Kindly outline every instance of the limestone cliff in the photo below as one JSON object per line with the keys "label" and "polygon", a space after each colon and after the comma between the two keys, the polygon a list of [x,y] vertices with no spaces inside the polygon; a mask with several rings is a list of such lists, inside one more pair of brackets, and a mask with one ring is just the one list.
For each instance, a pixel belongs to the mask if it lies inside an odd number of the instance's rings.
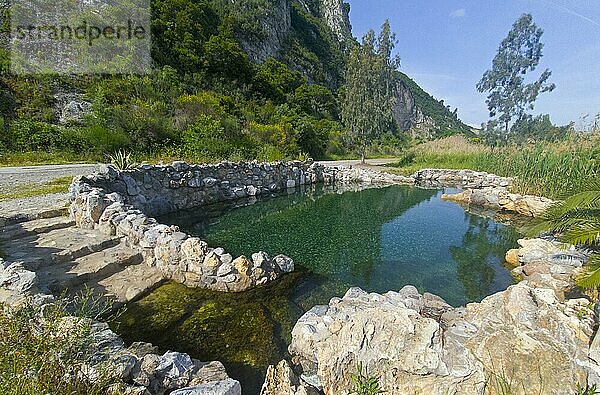
{"label": "limestone cliff", "polygon": [[350,5],[340,0],[321,0],[321,14],[327,25],[332,31],[340,42],[344,42],[352,38],[352,29],[349,17]]}
{"label": "limestone cliff", "polygon": [[291,5],[290,0],[273,0],[269,6],[264,6],[257,10],[256,14],[260,17],[254,22],[260,26],[260,33],[259,37],[250,35],[243,31],[238,32],[238,36],[241,46],[248,54],[251,61],[255,63],[262,63],[270,57],[278,58],[287,41],[291,27]]}
{"label": "limestone cliff", "polygon": [[[310,82],[325,85],[334,90],[342,84],[346,57],[350,43],[354,40],[349,16],[350,6],[342,0],[245,0],[242,9],[250,10],[254,18],[251,23],[259,27],[259,34],[249,34],[240,29],[238,36],[242,46],[253,62],[260,63],[271,57],[275,57],[306,76]],[[416,83],[403,73],[397,73],[396,95],[398,99],[394,108],[394,116],[399,128],[399,132],[408,132],[415,138],[426,140],[431,139],[452,131],[468,132],[468,128],[442,103],[421,89]]]}
{"label": "limestone cliff", "polygon": [[312,82],[322,84],[336,90],[342,82],[346,46],[352,39],[351,27],[349,17],[350,6],[341,0],[216,0],[220,9],[235,15],[240,23],[235,34],[242,47],[248,54],[251,61],[259,64],[271,57],[278,59],[304,75]]}

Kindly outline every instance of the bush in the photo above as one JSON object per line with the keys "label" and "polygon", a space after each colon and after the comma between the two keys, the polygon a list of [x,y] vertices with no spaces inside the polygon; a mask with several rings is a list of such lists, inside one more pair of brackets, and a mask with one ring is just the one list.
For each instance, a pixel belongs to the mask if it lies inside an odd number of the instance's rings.
{"label": "bush", "polygon": [[278,124],[261,124],[251,121],[249,125],[249,132],[252,137],[264,144],[270,145],[275,147],[282,152],[286,153],[289,155],[293,155],[297,152],[296,137],[296,132],[289,122],[282,122]]}
{"label": "bush", "polygon": [[215,35],[210,38],[204,45],[204,64],[208,73],[218,78],[225,80],[236,80],[241,83],[249,81],[252,73],[252,65],[249,60],[247,54],[242,50],[237,42],[231,39]]}
{"label": "bush", "polygon": [[237,130],[229,130],[224,126],[222,122],[207,115],[200,115],[193,124],[188,127],[183,134],[183,150],[185,155],[191,159],[198,160],[220,160],[230,158],[238,160],[254,158],[256,151],[257,143],[248,136]]}
{"label": "bush", "polygon": [[23,118],[10,123],[8,132],[4,136],[4,144],[10,149],[23,151],[54,150],[64,148],[68,148],[70,142],[65,139],[62,133],[62,129],[56,126],[44,122],[40,122],[27,118]]}
{"label": "bush", "polygon": [[217,29],[219,22],[218,16],[207,0],[157,0],[152,2],[152,10],[153,14],[152,23],[153,49],[151,55],[159,66],[167,65],[185,73],[191,73],[200,69],[204,66],[203,62],[204,44]]}
{"label": "bush", "polygon": [[304,84],[295,90],[291,101],[299,110],[309,115],[320,118],[337,119],[339,114],[338,105],[335,98],[330,90],[324,86],[313,84],[312,85]]}
{"label": "bush", "polygon": [[270,58],[262,64],[258,66],[253,80],[253,84],[255,89],[266,98],[271,99],[279,103],[284,102],[287,94],[291,94],[305,82],[304,78],[298,71],[293,71],[286,65],[272,58]]}
{"label": "bush", "polygon": [[323,119],[320,120],[312,118],[306,117],[301,119],[296,124],[298,134],[297,141],[299,147],[301,151],[308,154],[315,159],[326,159],[328,147],[328,142],[332,141],[332,136],[342,132],[341,131],[340,125],[336,122]]}
{"label": "bush", "polygon": [[176,101],[176,106],[174,120],[174,125],[176,129],[184,129],[195,121],[199,115],[206,115],[218,119],[222,118],[226,116],[225,110],[221,104],[221,98],[216,94],[210,91],[205,91],[193,95],[185,94],[179,97]]}

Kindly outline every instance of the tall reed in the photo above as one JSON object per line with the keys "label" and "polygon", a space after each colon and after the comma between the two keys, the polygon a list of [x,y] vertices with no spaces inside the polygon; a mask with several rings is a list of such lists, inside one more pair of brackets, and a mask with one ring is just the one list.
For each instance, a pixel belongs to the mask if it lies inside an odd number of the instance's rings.
{"label": "tall reed", "polygon": [[542,142],[497,148],[493,148],[470,142],[464,138],[455,136],[451,139],[446,139],[427,143],[413,148],[399,162],[400,172],[407,173],[426,167],[441,168],[462,168],[488,172],[503,176],[515,177],[514,191],[518,193],[540,195],[552,198],[559,198],[585,190],[591,181],[600,179],[600,133],[584,135],[578,135],[557,143]]}

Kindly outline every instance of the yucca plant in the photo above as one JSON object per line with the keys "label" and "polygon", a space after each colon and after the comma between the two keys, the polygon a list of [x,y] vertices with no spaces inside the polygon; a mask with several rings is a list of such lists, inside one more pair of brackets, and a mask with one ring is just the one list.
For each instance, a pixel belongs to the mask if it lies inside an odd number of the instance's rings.
{"label": "yucca plant", "polygon": [[577,282],[582,288],[591,289],[600,286],[600,245],[600,182],[594,180],[589,186],[588,191],[580,192],[549,208],[543,216],[544,221],[533,229],[533,232],[548,230],[558,234],[563,242],[579,246],[589,247],[592,251],[586,271]]}
{"label": "yucca plant", "polygon": [[132,152],[127,151],[123,149],[120,149],[112,154],[108,155],[111,162],[118,169],[122,171],[129,170],[137,166],[137,164],[132,161]]}

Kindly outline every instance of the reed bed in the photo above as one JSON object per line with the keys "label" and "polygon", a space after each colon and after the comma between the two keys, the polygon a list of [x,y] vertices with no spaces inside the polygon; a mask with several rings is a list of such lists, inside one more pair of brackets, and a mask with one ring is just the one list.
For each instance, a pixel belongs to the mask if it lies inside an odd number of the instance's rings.
{"label": "reed bed", "polygon": [[453,136],[447,139],[431,142],[414,147],[405,154],[396,165],[401,173],[406,174],[425,167],[442,168],[463,168],[493,173],[502,176],[515,177],[514,191],[518,193],[540,195],[552,198],[559,198],[586,190],[592,181],[600,180],[600,133],[575,135],[563,141],[553,143],[541,142],[495,148],[472,142],[461,136]]}

